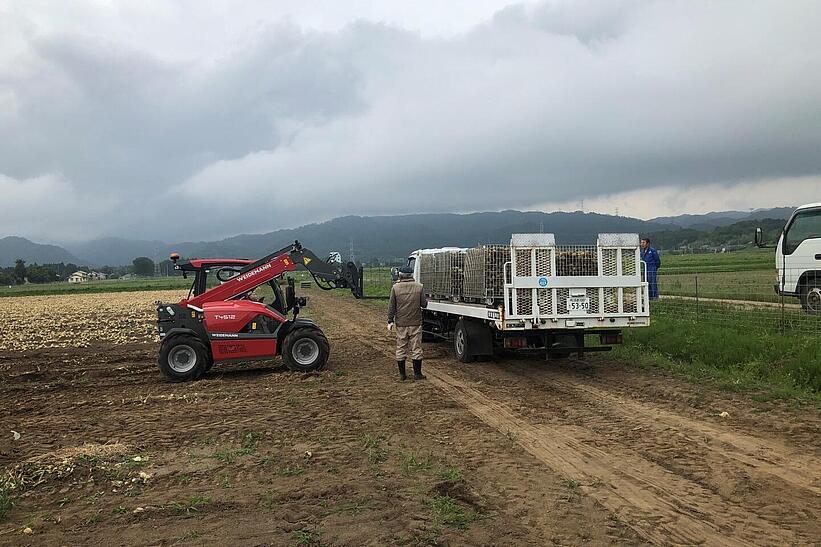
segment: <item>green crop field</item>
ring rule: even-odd
[[[739,300],[763,302],[780,302],[782,298],[774,292],[775,273],[773,269],[729,272],[725,271],[698,273],[670,273],[665,270],[659,272],[658,279],[659,291],[662,296],[676,296],[697,297],[707,299],[718,299]],[[786,303],[793,303],[794,299],[787,298]]]
[[[817,358],[821,351],[821,338],[808,332],[821,332],[821,318],[802,315],[795,320],[800,323],[780,328],[778,309],[741,309],[717,305],[708,306],[695,313],[694,308],[684,311],[674,303],[660,302],[651,307],[651,327],[624,330],[624,345],[614,348],[613,356],[632,364],[664,368],[686,376],[696,382],[713,381],[728,389],[752,390],[758,392],[762,398],[782,398],[814,401],[821,405],[821,361]]]
[[[191,287],[192,279],[184,279],[180,277],[157,277],[155,278],[140,278],[129,280],[111,280],[93,281],[82,283],[72,283],[64,282],[40,284],[31,284],[11,286],[0,286],[0,297],[13,296],[22,296],[99,293],[116,292],[149,291]]]
[[[662,252],[662,272],[681,274],[688,273],[729,272],[737,272],[763,270],[773,271],[775,267],[774,251],[770,249],[752,249],[725,253],[713,253],[674,255]]]
[[[658,280],[660,295],[665,296],[678,296],[764,302],[780,302],[781,298],[774,293],[773,286],[775,279],[774,252],[770,249],[756,249],[724,253],[673,255],[663,255]],[[789,298],[786,303],[794,303]]]

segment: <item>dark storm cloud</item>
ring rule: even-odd
[[[236,47],[220,55],[194,60],[173,60],[114,42],[63,34],[31,37],[16,58],[0,62],[0,138],[10,146],[0,147],[0,190],[22,203],[37,203],[76,238],[92,218],[106,231],[150,237],[205,238],[245,231],[261,231],[345,214],[496,209],[565,201],[658,186],[687,187],[821,175],[821,38],[817,32],[821,13],[816,3],[713,2],[626,2],[619,3],[577,2],[509,6],[469,32],[446,38],[425,36],[393,26],[359,21],[330,32],[309,31],[292,22],[255,28]],[[2,233],[34,233],[25,209],[0,205]],[[186,223],[168,225],[182,207],[186,212]],[[90,204],[67,214],[65,204]]]

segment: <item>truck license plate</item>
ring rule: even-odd
[[[568,312],[589,313],[590,307],[590,298],[586,297],[571,297],[567,299],[567,308]]]

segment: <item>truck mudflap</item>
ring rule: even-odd
[[[464,326],[465,332],[471,342],[468,347],[468,351],[471,356],[492,356],[494,351],[493,334],[491,330],[484,324],[474,321],[460,321]]]

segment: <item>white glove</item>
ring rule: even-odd
[[[388,323],[387,325],[387,329],[389,333],[393,330],[394,324],[392,323]]]

